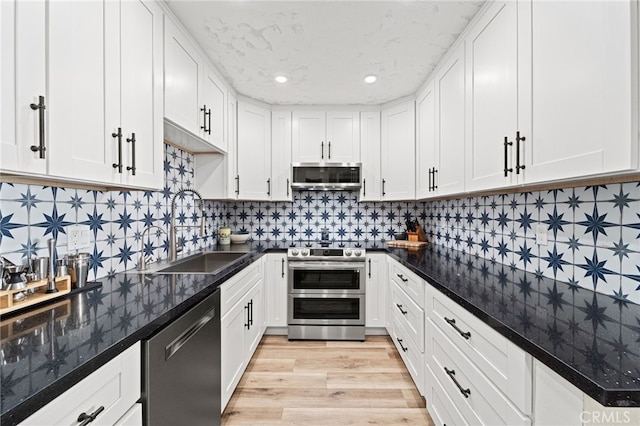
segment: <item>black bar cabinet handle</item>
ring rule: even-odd
[[[328,141],[328,159],[331,159],[331,141]]]
[[[324,159],[324,143],[325,142],[321,141],[321,159]]]
[[[428,191],[431,192],[432,190],[432,168],[429,168],[428,171]]]
[[[211,135],[211,108],[209,108],[207,113],[208,117],[208,129],[206,130],[209,135]]]
[[[286,181],[287,182],[286,184],[287,190],[287,194],[286,192],[287,198],[290,194],[290,180],[288,177]]]
[[[78,417],[77,422],[82,423],[78,426],[85,426],[94,421],[101,412],[104,411],[104,406],[101,406],[97,409],[91,414],[90,415],[85,413],[86,412],[81,413]]]
[[[285,276],[285,262],[284,258],[282,259],[281,260],[281,275],[283,279]]]
[[[526,140],[525,136],[521,137],[519,132],[518,130],[516,133],[516,174],[520,174],[520,169],[525,169],[525,165],[520,165],[520,143],[522,140],[522,142]]]
[[[504,142],[504,177],[508,177],[508,173],[513,172],[513,168],[508,168],[508,146],[514,145],[513,144],[513,142],[509,142],[507,137],[505,135]]]
[[[249,312],[250,306],[248,302],[247,305],[244,306],[244,308],[246,311],[246,322],[244,325],[247,329],[248,330],[250,329],[249,316]]]
[[[207,130],[206,126],[207,118],[207,112],[206,105],[202,105],[204,106],[199,110],[203,112],[203,122],[201,126],[200,127],[206,134]]]
[[[369,269],[368,273],[368,277],[371,278],[372,274],[372,262],[371,257],[369,260],[368,258]]]
[[[384,179],[382,179],[382,195],[384,196],[386,194],[385,189],[386,180]]]
[[[367,178],[363,179],[363,196],[366,196],[366,179]]]
[[[236,188],[235,193],[239,195],[239,176],[238,174],[235,178],[236,182]]]
[[[31,110],[38,110],[39,120],[39,145],[32,145],[29,149],[33,152],[39,152],[39,159],[45,159],[45,153],[46,149],[45,142],[45,109],[46,109],[44,96],[39,96],[38,104],[32,103],[30,105]]]
[[[249,303],[250,308],[250,312],[249,323],[252,327],[253,325],[253,299],[251,299]]]
[[[445,321],[455,329],[460,335],[466,339],[468,339],[472,336],[470,332],[463,332],[456,324],[456,323],[455,319],[450,319],[446,317],[444,317]]]
[[[118,163],[114,163],[112,164],[113,168],[117,168],[118,169],[118,173],[122,173],[122,166],[123,168],[122,159],[122,130],[119,126],[117,129],[117,133],[112,133],[112,137],[117,138],[118,148]]]
[[[408,311],[403,310],[403,305],[401,304],[396,304],[396,305],[400,311],[403,315],[407,315]]]
[[[403,352],[407,352],[408,350],[408,348],[404,347],[402,343],[403,341],[403,339],[397,338],[396,339],[398,342],[403,351]]]
[[[463,395],[467,398],[468,398],[471,392],[470,389],[464,389],[455,378],[455,370],[450,370],[446,368],[448,367],[444,367],[444,369],[447,374],[455,384]]]
[[[270,196],[271,194],[271,180],[269,177],[267,180],[267,195]]]
[[[438,171],[434,166],[433,171],[433,189],[434,191],[438,189],[436,178],[436,176],[438,172]]]
[[[126,139],[127,143],[131,143],[131,148],[132,158],[131,156],[132,161],[132,165],[126,167],[126,171],[131,171],[131,174],[135,176],[136,174],[136,145],[135,147],[136,142],[135,133],[131,133],[131,138]]]
[[[402,275],[402,274],[396,274],[403,282],[407,282],[409,280]]]

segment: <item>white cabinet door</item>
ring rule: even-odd
[[[632,4],[628,1],[600,1],[578,2],[522,2],[531,7],[531,47],[532,129],[520,128],[525,137],[524,150],[525,177],[528,182],[568,178],[637,168],[637,152],[632,149],[638,144],[637,129],[632,133],[632,119],[637,121],[637,109],[633,109],[633,87],[638,81],[632,82],[631,47]]]
[[[414,100],[393,106],[382,111],[381,130],[381,175],[382,179],[381,186],[382,199],[386,201],[397,200],[409,200],[415,198],[415,109]]]
[[[366,265],[366,292],[365,325],[368,327],[386,327],[387,299],[387,255],[383,253],[378,254],[373,253],[367,254]]]
[[[2,98],[3,108],[15,108],[15,115],[3,112],[2,158],[0,164],[4,170],[18,171],[28,174],[47,174],[46,150],[42,159],[39,152],[33,152],[30,148],[40,146],[40,129],[39,110],[33,110],[30,104],[39,104],[40,97],[47,103],[45,77],[46,73],[45,50],[46,6],[44,1],[3,1],[0,6],[2,7],[2,79],[3,93],[5,86],[11,91],[14,81],[8,80],[15,70],[15,96],[13,105],[9,103],[12,99],[12,95]],[[15,129],[11,129],[11,125],[7,126],[9,140],[5,139],[5,120],[15,119]],[[47,146],[46,133],[46,109],[45,114],[45,134],[44,145]],[[11,57],[12,51],[15,56]],[[12,64],[14,58],[16,63]]]
[[[263,281],[261,276],[259,281],[251,288],[244,299],[248,308],[248,327],[246,331],[245,348],[245,356],[247,364],[248,364],[259,344],[263,334],[262,322],[264,318]]]
[[[195,48],[180,31],[170,18],[166,16],[164,28],[165,39],[164,44],[165,68],[164,83],[165,101],[164,105],[165,117],[194,134],[201,136],[201,127],[204,116],[203,106],[201,102],[203,78],[204,73],[202,60]]]
[[[49,174],[62,177],[69,176],[80,180],[104,182],[110,181],[113,169],[112,165],[111,150],[105,146],[105,141],[111,143],[111,138],[106,138],[105,109],[105,17],[103,1],[91,1],[87,2],[50,2],[48,9],[48,61],[47,70],[48,102],[47,100]]]
[[[466,190],[478,190],[503,186],[517,182],[517,177],[522,175],[521,170],[515,168],[515,149],[517,145],[514,140],[518,129],[518,40],[518,3],[510,1],[499,1],[491,5],[466,37],[467,123],[468,134],[465,150]],[[511,145],[505,145],[505,137]]]
[[[271,157],[270,129],[271,121],[270,112],[260,106],[239,100],[238,105],[238,127],[237,158],[239,182],[239,193],[238,198],[249,200],[269,200],[271,189],[270,163]]]
[[[437,118],[439,157],[439,166],[435,174],[435,183],[437,187],[438,195],[460,192],[464,191],[464,181],[465,171],[464,158],[465,136],[465,78],[464,55],[464,44],[461,44],[443,64],[435,76],[436,91],[438,95],[437,110],[436,114]]]
[[[287,281],[288,277],[287,258],[287,254],[266,254],[266,264],[264,285],[265,289],[264,295],[265,299],[267,322],[268,327],[287,327]]]
[[[155,2],[147,0],[121,1],[120,29],[121,33],[120,69],[121,79],[121,98],[120,103],[121,127],[124,134],[124,175],[123,182],[129,186],[160,189],[164,183],[163,160],[164,143],[163,138],[162,105],[162,12]]]
[[[326,114],[326,139],[327,143],[326,160],[333,162],[360,162],[360,136],[359,113],[351,111],[328,111]]]
[[[272,111],[271,164],[271,175],[272,179],[271,186],[271,201],[292,201],[292,192],[290,187],[291,179],[291,159],[292,137],[292,111]]]
[[[361,112],[360,117],[360,126],[362,165],[361,169],[362,173],[362,186],[360,194],[360,201],[379,201],[381,198],[381,157],[380,112]]]
[[[236,178],[238,176],[237,153],[237,129],[237,99],[229,90],[227,93],[227,113],[228,145],[226,167],[226,172],[225,176],[226,180],[226,198],[233,199],[237,198],[238,194],[238,182]]]
[[[328,160],[325,127],[326,127],[325,112],[321,111],[312,111],[302,110],[300,111],[293,111],[292,128],[293,128],[292,139],[292,158],[294,162],[315,162],[323,160]]]
[[[21,425],[73,425],[78,424],[78,416],[83,412],[89,414],[94,413],[101,405],[105,409],[97,416],[93,424],[102,425],[112,425],[124,416],[135,404],[140,397],[141,381],[141,344],[137,343],[95,371],[36,412],[25,420]]]
[[[436,134],[436,96],[433,82],[430,82],[422,93],[418,97],[416,105],[416,198],[419,199],[435,195],[437,192],[437,188],[433,181],[435,172],[438,168],[438,146]]]
[[[226,103],[225,96],[226,88],[208,66],[204,76],[203,91],[203,107],[207,115],[203,114],[201,128],[204,139],[223,150],[227,150],[227,144],[225,132],[225,109]]]
[[[2,30],[0,33],[0,49],[3,53],[0,57],[0,100],[0,136],[0,169],[4,170],[15,169],[18,165],[18,154],[19,146],[15,131],[15,89],[16,85],[15,74],[15,1],[4,1],[0,3],[0,26]]]
[[[221,411],[223,411],[231,396],[245,369],[247,364],[247,360],[245,356],[246,336],[245,332],[248,319],[248,315],[245,300],[241,299],[221,318]]]

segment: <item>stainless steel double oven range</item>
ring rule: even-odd
[[[365,250],[358,248],[288,248],[289,273],[288,278],[288,339],[293,340],[365,340]]]

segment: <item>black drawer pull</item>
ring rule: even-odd
[[[250,328],[250,315],[249,311],[250,309],[250,305],[248,302],[247,305],[243,307],[246,311],[246,322],[244,325],[247,329],[248,331]]]
[[[104,406],[100,406],[96,411],[89,415],[83,412],[78,417],[77,422],[82,423],[78,426],[85,426],[94,421],[101,412],[104,411]]]
[[[284,258],[282,259],[281,260],[281,275],[283,279],[285,276],[285,262]]]
[[[45,159],[45,153],[46,149],[45,142],[45,108],[46,110],[45,100],[44,96],[39,96],[38,104],[32,103],[31,102],[30,107],[33,111],[38,110],[39,132],[39,145],[32,145],[29,149],[33,152],[39,152],[39,159]]]
[[[126,141],[127,143],[131,143],[131,166],[127,166],[125,170],[130,171],[132,175],[136,175],[136,140],[135,133],[131,133],[131,138],[127,138]]]
[[[446,317],[444,317],[445,321],[455,329],[460,335],[466,339],[470,339],[471,333],[469,332],[463,332],[456,324],[456,323],[455,319],[450,319]]]
[[[468,398],[471,392],[470,389],[464,389],[455,378],[455,370],[450,370],[445,367],[444,368],[444,369],[447,374],[455,384],[463,395],[467,398]]]
[[[521,138],[519,130],[516,133],[516,174],[520,174],[520,170],[521,170],[525,169],[525,165],[521,165],[520,162],[520,142],[524,142],[526,139],[523,135]]]
[[[508,173],[513,172],[513,168],[508,168],[508,146],[512,146],[514,142],[509,142],[507,137],[505,136],[503,145],[504,147],[504,177],[508,177]]]
[[[401,274],[395,274],[404,282],[408,282],[408,279],[406,278]]]
[[[399,304],[396,304],[396,305],[400,311],[403,315],[407,315],[408,311],[403,310],[403,305]]]
[[[117,138],[118,148],[118,163],[113,163],[112,166],[113,168],[118,169],[118,173],[122,174],[122,166],[123,168],[122,159],[122,130],[119,126],[117,129],[117,133],[112,133],[112,138]]]
[[[404,347],[402,343],[403,341],[403,339],[397,338],[396,339],[398,342],[403,351],[403,352],[407,352],[408,350],[408,348]]]

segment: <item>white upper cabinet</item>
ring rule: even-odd
[[[381,111],[381,190],[382,200],[388,201],[395,200],[410,200],[415,198],[415,101],[410,101],[397,104]]]
[[[522,170],[516,168],[515,159],[517,144],[515,139],[519,121],[518,114],[521,109],[519,104],[518,87],[518,3],[511,1],[499,1],[492,4],[474,25],[466,37],[467,125],[468,132],[465,153],[466,175],[465,190],[479,190],[503,186],[518,182],[517,178],[522,176]]]
[[[225,132],[225,109],[226,101],[225,96],[226,88],[208,66],[204,75],[203,94],[203,111],[201,129],[205,140],[225,151],[227,150],[227,140]]]
[[[15,14],[15,110],[16,128],[3,131],[3,170],[91,184],[126,186],[137,188],[159,189],[162,185],[162,13],[156,3],[141,1],[47,2],[35,1],[2,4],[3,18],[10,13]],[[3,88],[10,75],[3,66]],[[3,45],[11,43],[3,31]],[[16,136],[13,142],[5,139],[5,134]],[[3,112],[3,121],[11,114]]]
[[[270,111],[258,105],[243,101],[238,101],[237,165],[238,169],[236,178],[237,182],[238,198],[249,200],[270,200],[272,187],[271,176],[271,118]]]
[[[416,199],[422,199],[432,196],[437,193],[437,187],[434,182],[436,170],[438,169],[438,143],[436,129],[436,100],[435,87],[432,80],[419,95],[416,102]]]
[[[276,201],[292,201],[291,178],[291,162],[292,128],[292,111],[272,111],[272,116],[271,157],[271,200]]]
[[[293,119],[292,123],[293,133],[292,161],[297,162],[316,162],[320,161],[335,162],[360,162],[360,134],[359,113],[355,111],[322,111],[300,110],[293,112]]]
[[[442,195],[462,192],[464,188],[465,167],[464,162],[465,134],[465,78],[464,55],[464,44],[460,44],[448,57],[437,72],[435,77],[436,91],[438,99],[436,104],[437,140],[439,151],[438,166],[432,174],[434,184],[437,188],[437,194]]]
[[[632,65],[632,58],[638,59],[632,52],[632,32],[637,23],[637,2],[600,0],[584,2],[520,2],[523,26],[531,25],[528,47],[532,62],[528,81],[532,92],[530,123],[518,129],[525,137],[522,159],[526,181],[533,182],[568,178],[633,169],[637,168],[638,122],[637,95],[632,89],[638,84],[637,65]]]
[[[362,176],[362,187],[360,193],[360,201],[379,201],[381,197],[381,136],[380,111],[373,111],[369,112],[360,112],[360,129],[362,152],[362,166],[361,170]]]

